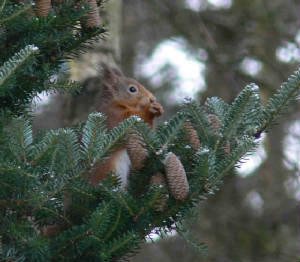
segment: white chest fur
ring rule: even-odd
[[[121,186],[123,189],[126,188],[128,179],[129,172],[131,164],[131,162],[126,149],[123,149],[119,151],[116,157],[116,162],[115,171],[116,173],[119,177],[121,181]]]

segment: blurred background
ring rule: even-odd
[[[47,95],[41,94],[41,99],[34,103],[36,130],[75,125],[80,120],[86,120],[88,114],[96,109],[100,81],[98,67],[100,60],[118,66],[126,75],[137,79],[153,92],[164,107],[166,112],[160,121],[168,120],[172,114],[176,112],[185,97],[190,97],[203,103],[207,97],[218,96],[230,103],[246,84],[254,82],[260,86],[260,92],[265,102],[287,77],[299,68],[300,54],[299,0],[274,0],[270,1],[252,0],[149,0],[145,1],[129,0],[111,0],[105,3],[101,16],[109,31],[106,40],[92,46],[90,51],[67,64],[70,70],[69,78],[82,82],[84,87],[82,93],[78,95],[57,94]],[[174,232],[161,239],[156,237],[144,244],[140,253],[130,261],[134,262],[147,261],[177,262],[206,261],[224,262],[229,261],[244,262],[265,261],[299,261],[300,214],[299,210],[300,190],[299,172],[300,166],[300,128],[299,103],[295,102],[272,130],[261,138],[261,145],[256,153],[233,174],[227,177],[221,190],[199,205],[197,218],[185,220],[188,232],[196,241],[205,242],[208,246],[206,255],[199,253],[184,239]]]

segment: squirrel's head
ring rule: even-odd
[[[135,112],[149,110],[153,116],[159,116],[163,113],[163,109],[161,105],[156,102],[156,97],[137,81],[131,78],[125,77],[122,72],[117,69],[113,69],[106,65],[107,64],[102,64],[103,72],[102,80],[103,94],[107,99],[111,103],[125,109],[131,110]]]

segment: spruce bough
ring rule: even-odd
[[[245,155],[254,150],[257,144],[257,134],[265,130],[276,118],[299,91],[300,73],[296,72],[281,88],[265,107],[261,106],[258,90],[254,85],[247,86],[230,106],[218,98],[209,98],[202,107],[193,101],[188,101],[178,113],[168,122],[153,131],[136,117],[130,117],[109,133],[105,127],[105,116],[99,113],[92,113],[83,127],[79,130],[66,129],[50,130],[43,137],[33,138],[30,121],[24,117],[15,118],[1,129],[1,161],[0,165],[1,179],[1,231],[2,259],[11,258],[28,261],[36,259],[43,261],[69,259],[73,260],[93,258],[97,261],[112,261],[131,254],[154,227],[163,230],[175,228],[200,199],[204,199],[220,186],[222,179]],[[130,186],[127,193],[119,188],[117,179],[113,174],[101,184],[94,187],[90,186],[84,178],[84,174],[88,173],[96,163],[108,157],[111,150],[125,138],[134,129],[143,139],[149,156],[143,169],[132,174]],[[163,172],[162,160],[167,152],[173,152],[180,157],[186,171],[190,187],[188,198],[185,202],[177,201],[171,195],[164,208],[164,212],[160,212],[157,207],[167,191],[167,187],[149,186],[151,176],[158,172]],[[199,135],[201,146],[196,152],[185,138],[183,125],[188,119]],[[43,238],[38,231],[44,225],[49,225],[59,223],[65,229],[54,238]],[[65,216],[63,206],[66,191],[73,195],[71,212]],[[217,129],[209,119],[213,113],[220,120],[221,126]],[[230,152],[225,153],[224,145],[230,143]],[[79,136],[83,137],[79,144]]]
[[[0,50],[8,50],[0,54],[0,99],[1,103],[0,116],[0,213],[0,253],[2,261],[80,261],[86,259],[94,261],[112,261],[129,256],[137,252],[139,245],[152,230],[163,231],[176,228],[180,229],[180,223],[195,207],[199,200],[205,199],[220,186],[223,178],[248,154],[254,151],[261,133],[267,131],[292,100],[299,94],[300,72],[296,71],[269,101],[265,107],[261,103],[258,87],[253,84],[247,85],[230,105],[219,98],[209,98],[202,107],[194,101],[186,101],[181,110],[166,123],[160,126],[154,131],[146,124],[135,117],[128,118],[112,131],[108,131],[105,126],[105,116],[97,112],[90,114],[85,124],[80,127],[51,130],[42,135],[33,136],[30,120],[23,111],[39,91],[54,89],[57,85],[71,90],[77,83],[61,82],[52,83],[49,79],[60,72],[62,63],[71,56],[83,50],[85,41],[103,33],[103,28],[90,28],[86,31],[77,27],[77,21],[83,18],[86,11],[71,8],[73,1],[67,1],[54,7],[48,17],[36,17],[27,16],[25,21],[23,15],[33,6],[30,1],[15,7],[11,1],[3,1],[0,6]],[[112,150],[121,143],[126,143],[126,136],[133,132],[138,133],[142,140],[148,156],[142,169],[132,172],[128,191],[120,190],[118,179],[112,174],[98,186],[91,186],[83,176],[92,171],[96,164],[106,159]],[[178,201],[171,195],[167,200],[168,186],[151,183],[151,176],[165,173],[163,161],[170,151],[179,157],[187,175],[189,186],[189,192],[186,201]],[[42,227],[59,223],[62,229],[54,238],[43,237],[41,233]],[[200,142],[194,147],[186,137],[186,123],[194,128],[197,133]],[[67,194],[73,195],[70,211],[65,214],[64,203]],[[68,9],[68,21],[62,14]],[[68,22],[68,27],[60,27]],[[66,45],[67,37],[71,41]],[[163,211],[159,208],[163,202]],[[71,35],[69,28],[74,29]]]

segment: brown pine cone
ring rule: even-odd
[[[58,224],[54,224],[52,225],[46,225],[41,228],[40,233],[41,236],[49,238],[53,238],[57,236],[62,230],[62,226]]]
[[[131,161],[131,166],[132,170],[138,170],[142,168],[146,159],[148,155],[147,151],[144,147],[144,144],[139,135],[133,133],[129,135],[129,138],[126,146],[129,157]]]
[[[156,185],[161,185],[165,186],[167,185],[166,180],[164,176],[161,172],[157,172],[156,174],[151,177],[150,182],[150,187]]]
[[[217,115],[213,114],[208,114],[208,116],[207,116],[211,126],[213,127],[214,131],[218,132],[221,128],[222,123],[221,122],[221,121]]]
[[[165,170],[169,188],[170,192],[175,199],[179,201],[183,201],[188,197],[189,189],[189,185],[184,168],[181,162],[177,156],[173,153],[170,153],[166,156],[164,166],[165,164]]]
[[[35,3],[36,3],[36,7],[35,12],[37,15],[45,17],[48,16],[49,13],[51,9],[51,0],[36,0]]]
[[[196,131],[189,120],[188,120],[184,123],[183,127],[186,134],[186,137],[190,144],[192,148],[196,151],[201,147],[200,141],[198,137],[198,135]]]
[[[83,27],[88,28],[95,27],[99,27],[101,23],[100,18],[99,12],[99,8],[98,8],[96,0],[86,0],[87,4],[90,6],[90,10],[88,14],[87,15],[86,22],[85,20],[82,24]]]
[[[155,186],[162,186],[166,187],[167,185],[166,179],[165,178],[163,174],[159,172],[156,173],[156,174],[151,177],[150,182],[150,187]],[[169,198],[168,194],[166,194],[164,198],[159,201],[161,202],[154,205],[156,206],[154,206],[156,210],[157,211],[161,212],[165,210],[166,205]]]
[[[231,152],[231,146],[229,141],[226,141],[226,142],[223,148],[224,152],[224,155],[227,157]]]

